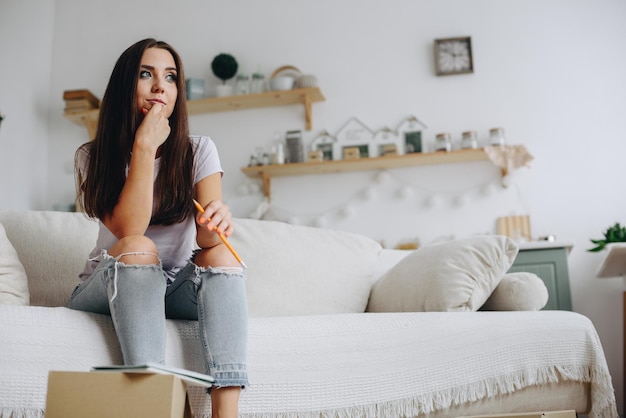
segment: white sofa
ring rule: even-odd
[[[247,264],[247,287],[250,311],[249,346],[249,387],[241,394],[241,417],[452,417],[465,415],[574,409],[591,417],[617,417],[613,388],[603,351],[594,327],[588,319],[574,312],[535,310],[545,305],[546,292],[536,275],[505,275],[517,253],[517,246],[505,237],[480,236],[428,246],[409,252],[381,249],[378,243],[359,235],[268,221],[237,219],[237,230],[230,240]],[[0,210],[0,417],[44,417],[47,377],[50,370],[88,371],[92,366],[120,363],[120,353],[110,317],[70,310],[64,306],[96,237],[96,223],[77,213]],[[173,366],[203,371],[198,349],[195,321],[168,321],[167,362]],[[196,417],[210,417],[210,400],[200,387],[187,389]],[[510,309],[499,312],[478,309]]]

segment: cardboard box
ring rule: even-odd
[[[164,418],[193,418],[186,391],[186,384],[178,376],[149,373],[99,372],[76,372],[50,371],[48,379],[48,386],[45,418],[134,418],[139,417]]]
[[[459,418],[576,418],[576,411],[572,410],[564,410],[562,411],[544,411],[540,412],[520,413],[497,414],[489,415],[478,415],[474,416],[456,417]]]

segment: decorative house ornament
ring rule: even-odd
[[[399,155],[402,148],[401,140],[397,133],[391,130],[387,127],[386,127],[376,132],[374,136],[375,150],[376,154],[373,156]]]
[[[434,44],[435,68],[437,76],[447,75],[473,73],[474,69],[471,42],[471,37],[457,37],[453,38],[435,39]]]
[[[375,133],[357,118],[350,118],[333,137],[326,129],[311,141],[310,150],[322,150],[324,161],[340,160],[346,158],[346,148],[359,148],[358,158],[377,157],[388,155],[401,155],[407,153],[424,152],[422,141],[422,131],[428,127],[414,116],[409,116],[399,124],[396,130],[385,127]],[[352,159],[356,157],[355,151],[351,149],[347,153],[348,158]]]
[[[410,116],[400,123],[396,130],[401,142],[400,150],[403,149],[405,154],[424,152],[422,137],[422,131],[428,127],[420,121],[414,116]]]
[[[335,159],[340,159],[340,155],[338,147],[336,138],[330,135],[327,131],[323,131],[321,134],[314,138],[311,144],[311,150],[318,150],[322,151],[324,161],[331,161]]]
[[[359,148],[359,158],[367,158],[375,155],[373,143],[374,139],[374,133],[366,125],[356,118],[352,118],[336,133],[337,143],[342,151],[341,155],[345,156],[345,148]],[[353,155],[353,151],[351,150],[349,155]]]

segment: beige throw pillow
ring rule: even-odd
[[[371,312],[461,311],[476,311],[483,305],[513,262],[518,252],[518,245],[507,236],[473,236],[472,237],[423,246],[407,256],[382,276],[372,289],[367,310]]]
[[[0,303],[5,304],[28,305],[30,300],[27,277],[24,268],[19,260],[17,252],[9,240],[3,225],[0,223]]]
[[[549,296],[548,291],[543,280],[533,273],[527,272],[507,273],[480,310],[503,311],[534,311],[539,310],[546,306]]]

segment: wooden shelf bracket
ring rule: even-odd
[[[305,118],[306,128],[309,132],[312,128],[312,110],[311,99],[309,95],[305,95],[303,101],[304,99]]]

